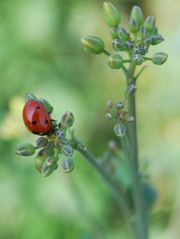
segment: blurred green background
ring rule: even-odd
[[[49,239],[55,238],[72,239],[106,239],[127,238],[126,229],[116,202],[113,198],[109,189],[91,167],[79,154],[75,154],[75,170],[70,174],[66,175],[59,169],[48,178],[44,178],[35,170],[33,157],[29,158],[22,158],[15,155],[15,147],[24,142],[35,142],[36,136],[28,133],[21,119],[21,112],[24,102],[24,95],[29,92],[49,100],[54,107],[53,117],[58,120],[65,110],[73,111],[75,118],[75,125],[76,133],[82,140],[97,156],[101,155],[106,148],[108,139],[113,139],[112,124],[105,119],[105,103],[109,98],[116,102],[123,97],[124,81],[122,73],[108,68],[105,56],[95,56],[85,53],[80,44],[81,37],[88,35],[96,35],[104,38],[110,50],[110,39],[108,28],[103,20],[101,8],[103,1],[99,0],[33,0],[29,1],[21,0],[0,0],[0,133],[0,239],[34,239],[38,238]],[[148,67],[139,80],[137,93],[138,107],[139,152],[141,160],[148,161],[151,180],[159,192],[157,201],[152,210],[151,231],[151,238],[162,239],[178,239],[180,232],[179,222],[180,206],[179,172],[180,168],[180,61],[180,25],[180,2],[176,0],[138,0],[114,0],[113,3],[120,8],[123,20],[122,25],[127,24],[129,9],[135,4],[142,6],[146,15],[154,15],[160,32],[164,36],[165,41],[151,50],[149,56],[158,51],[166,51],[169,56],[168,62],[161,67],[148,63]]]

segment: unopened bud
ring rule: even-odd
[[[53,110],[53,108],[51,104],[46,100],[42,98],[39,99],[39,100],[43,105],[49,114],[51,114]]]
[[[66,128],[68,128],[72,127],[72,126],[74,122],[74,117],[73,113],[66,111],[62,117],[61,122],[62,126]]]
[[[135,19],[130,19],[129,23],[128,28],[131,33],[135,33],[138,32],[139,28],[139,25]]]
[[[141,65],[143,62],[143,58],[140,54],[136,54],[132,56],[132,62],[136,64],[137,65]]]
[[[63,152],[65,156],[67,156],[71,157],[73,153],[73,148],[69,145],[65,145],[63,148]]]
[[[35,165],[37,170],[41,173],[44,162],[46,158],[47,157],[40,155],[42,156],[37,156],[35,159]]]
[[[139,31],[138,34],[138,36],[142,39],[144,39],[146,37],[147,33],[147,30],[143,27],[145,26],[142,26]]]
[[[112,114],[110,113],[108,113],[104,116],[109,120],[113,119],[112,118]]]
[[[116,107],[118,110],[123,109],[124,106],[123,102],[117,102],[116,105]]]
[[[144,24],[144,28],[149,32],[153,31],[153,30],[155,26],[155,20],[154,16],[149,16],[145,19]]]
[[[113,104],[111,100],[108,100],[106,104],[107,108],[111,109],[113,106]]]
[[[32,156],[35,152],[35,147],[31,144],[27,144],[29,143],[25,144],[21,146],[16,148],[16,154],[22,156]]]
[[[104,46],[105,48],[104,44],[103,39],[102,41],[99,37],[91,36],[87,36],[83,38],[82,39],[81,41],[84,47],[84,49],[94,54],[99,54],[103,52],[104,50]]]
[[[68,159],[63,160],[61,164],[61,166],[64,172],[67,173],[71,172],[74,168],[74,163],[72,158],[68,158]]]
[[[129,34],[124,28],[120,27],[119,28],[117,34],[118,32],[118,38],[123,41],[125,41],[129,40],[130,36]]]
[[[36,144],[38,148],[40,148],[45,147],[48,143],[48,139],[45,137],[40,137],[36,140]]]
[[[115,125],[114,128],[114,132],[117,137],[123,137],[125,135],[126,131],[125,126],[121,123],[119,123]]]
[[[131,11],[130,18],[135,20],[139,26],[143,23],[143,18],[144,20],[142,9],[138,6],[134,6]]]
[[[164,38],[160,35],[153,35],[155,36],[151,36],[151,45],[156,45],[162,42],[163,40],[164,42]]]
[[[163,52],[159,52],[155,54],[152,59],[152,62],[157,65],[161,65],[165,63],[168,57],[169,56],[165,53]]]
[[[104,2],[103,5],[103,14],[105,22],[111,27],[115,27],[118,26],[121,20],[121,17],[119,12],[115,6],[110,2]]]
[[[110,55],[108,58],[108,62],[109,66],[113,69],[120,69],[122,67],[123,63],[123,59],[120,55],[116,54],[114,55]]]

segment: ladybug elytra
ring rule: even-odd
[[[22,113],[24,122],[29,131],[33,133],[33,134],[42,135],[49,133],[52,129],[52,123],[51,118],[43,104],[35,100],[29,99],[31,100],[28,100],[23,109],[23,111]]]

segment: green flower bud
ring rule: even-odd
[[[35,165],[37,170],[41,173],[45,159],[46,159],[46,157],[41,155],[42,156],[37,156],[35,159]]]
[[[106,113],[105,117],[109,120],[113,119],[112,118],[112,114],[109,112],[110,113]]]
[[[16,148],[16,154],[22,156],[32,156],[35,152],[35,148],[32,144],[26,143],[28,144],[25,144],[21,146]]]
[[[123,41],[125,41],[129,40],[130,36],[129,33],[123,28],[121,27],[119,28],[117,34],[118,32],[118,38]]]
[[[83,38],[82,39],[81,41],[84,47],[84,49],[94,54],[99,54],[103,52],[105,47],[103,40],[102,40],[98,37],[91,36],[87,36]]]
[[[43,105],[49,114],[51,114],[53,110],[53,108],[51,104],[46,100],[42,98],[39,99],[39,100]]]
[[[138,32],[139,28],[139,26],[138,22],[134,19],[130,19],[129,23],[128,28],[131,33],[135,33]]]
[[[72,127],[72,126],[74,122],[74,117],[73,113],[66,111],[62,117],[61,122],[61,123],[64,128],[68,128]]]
[[[129,40],[129,41],[126,42],[124,46],[124,49],[127,50],[131,50],[134,46],[134,42],[133,42]]]
[[[161,65],[165,63],[168,57],[169,56],[165,53],[163,52],[159,52],[155,54],[152,59],[152,62],[157,65]]]
[[[116,39],[112,42],[112,46],[115,51],[123,51],[125,48],[125,44],[122,40],[118,39]]]
[[[32,100],[38,101],[38,98],[31,93],[27,93],[29,94],[26,94],[26,99],[27,101]]]
[[[52,157],[49,157],[44,161],[41,171],[42,176],[46,177],[50,175],[50,173],[51,175],[53,171],[57,169],[58,165],[57,162],[59,158],[58,159],[58,155],[56,155]]]
[[[156,45],[162,42],[163,40],[164,42],[164,38],[160,35],[153,35],[155,36],[151,36],[151,45]]]
[[[45,137],[40,137],[36,140],[36,144],[38,148],[40,148],[45,147],[48,143],[48,139]]]
[[[112,109],[113,108],[113,104],[111,100],[108,100],[106,104],[106,105],[108,109]]]
[[[67,173],[71,172],[74,168],[74,163],[72,158],[68,158],[68,159],[62,161],[61,166],[64,172]]]
[[[130,19],[134,19],[137,23],[139,26],[143,23],[144,16],[143,15],[142,9],[138,6],[134,6],[131,11],[130,18]]]
[[[71,157],[73,153],[73,148],[69,145],[65,145],[63,148],[63,152],[65,156],[67,156]]]
[[[114,128],[114,132],[117,137],[123,137],[125,135],[126,131],[125,126],[121,123],[119,123],[115,125]]]
[[[109,66],[113,69],[120,69],[122,67],[123,63],[123,59],[120,55],[116,54],[114,55],[110,55],[108,58],[108,62]]]
[[[114,39],[118,39],[119,38],[118,33],[118,31],[119,27],[115,27],[110,29],[110,34],[113,40]]]
[[[158,30],[156,26],[155,26],[152,31],[151,34],[154,35],[158,35]]]
[[[138,36],[142,39],[144,39],[147,35],[147,30],[143,27],[145,26],[142,26],[139,31],[138,34]]]
[[[144,28],[149,32],[153,31],[153,30],[155,26],[155,20],[154,16],[148,16],[144,22]]]
[[[121,17],[119,12],[115,6],[110,2],[104,2],[103,5],[103,14],[105,22],[111,27],[115,27],[119,25],[121,20]]]

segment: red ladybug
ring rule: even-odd
[[[29,131],[35,134],[42,135],[46,134],[50,132],[52,128],[52,123],[51,118],[44,106],[40,102],[33,100],[29,100],[25,105],[22,113],[24,122]]]

